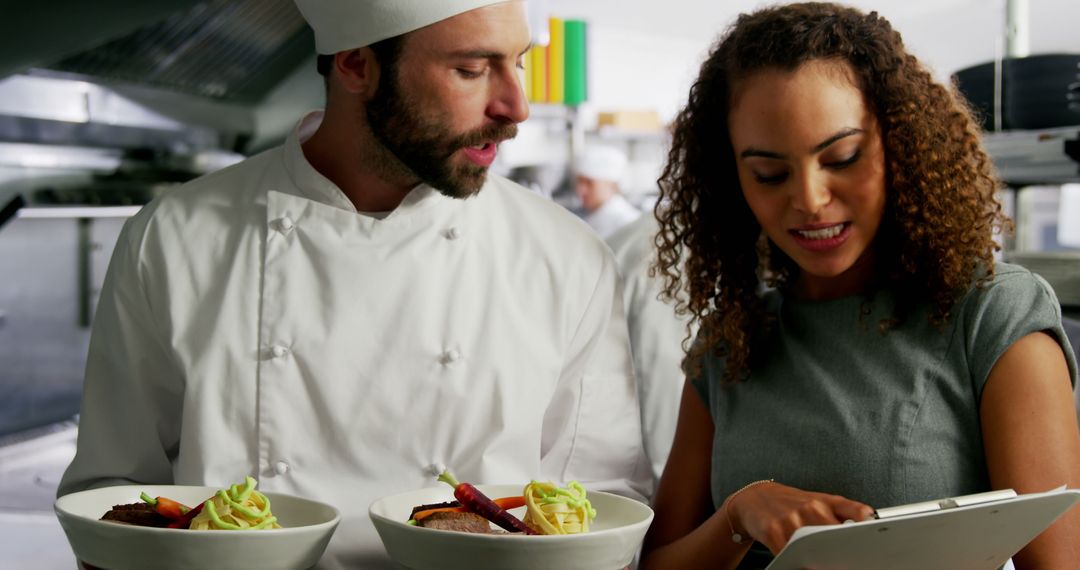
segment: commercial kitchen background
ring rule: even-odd
[[[315,69],[312,39],[290,0],[66,0],[36,3],[4,2],[0,22],[0,564],[5,569],[32,560],[38,568],[71,567],[71,553],[51,547],[60,532],[50,509],[59,475],[72,456],[84,362],[94,305],[119,228],[141,204],[167,188],[279,143],[303,112],[322,106],[323,84]],[[576,149],[598,142],[623,148],[632,160],[624,191],[634,204],[649,205],[668,142],[664,128],[682,105],[699,64],[711,43],[735,15],[766,3],[749,0],[623,0],[531,0],[534,40],[545,43],[548,17],[584,20],[587,24],[587,101],[575,107],[536,103],[517,139],[504,145],[493,168],[574,209],[568,174]],[[1019,226],[1004,255],[1043,274],[1056,286],[1067,314],[1080,318],[1080,184],[1080,130],[1080,70],[1073,65],[1075,86],[1050,89],[1057,118],[1036,126],[1001,124],[986,134],[985,144],[1011,188],[1002,195]],[[907,44],[944,81],[963,69],[992,79],[996,61],[1008,56],[1058,54],[1080,62],[1080,3],[1075,0],[858,0],[848,3],[884,14],[903,35]],[[620,123],[622,116],[637,117],[636,127]],[[642,127],[640,118],[652,118],[656,128]]]

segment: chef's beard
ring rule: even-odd
[[[513,138],[517,133],[517,125],[512,122],[497,123],[471,132],[455,135],[444,122],[426,117],[418,104],[403,95],[396,77],[389,76],[365,107],[367,122],[376,140],[383,145],[407,172],[445,195],[454,198],[466,198],[478,193],[485,181],[488,168],[473,164],[455,165],[451,160],[453,154],[464,147]]]

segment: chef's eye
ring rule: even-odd
[[[457,68],[457,73],[462,77],[468,79],[475,79],[480,77],[485,73],[486,68],[482,69],[466,68]]]

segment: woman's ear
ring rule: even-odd
[[[340,52],[334,55],[333,72],[342,88],[349,93],[359,95],[365,100],[374,95],[377,90],[380,74],[380,67],[373,51],[368,46],[356,49]]]

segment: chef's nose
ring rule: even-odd
[[[796,210],[807,214],[816,215],[831,202],[832,194],[827,183],[822,177],[816,176],[812,173],[805,173],[793,176],[791,188],[791,203]]]
[[[521,123],[529,117],[529,107],[526,99],[522,82],[523,75],[517,72],[516,68],[500,75],[492,84],[488,112],[489,116],[502,122]]]

